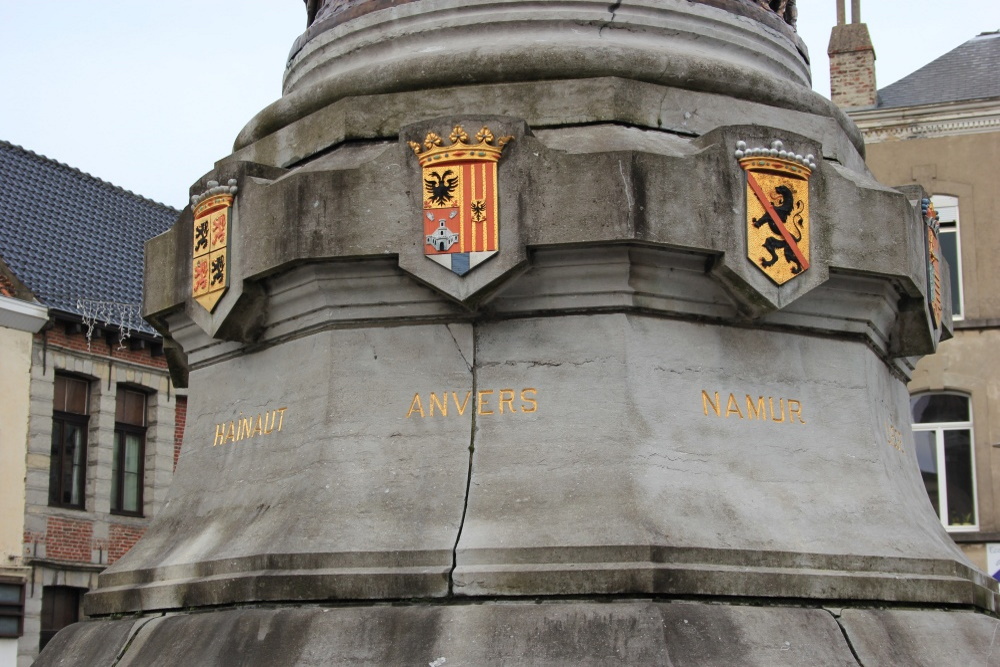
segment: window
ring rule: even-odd
[[[87,454],[88,407],[89,403],[89,381],[68,376],[56,375],[54,386],[55,392],[54,399],[50,470],[49,505],[84,509]]]
[[[945,195],[934,195],[931,199],[939,218],[940,224],[939,238],[942,252],[948,263],[951,282],[953,317],[957,319],[962,319],[964,313],[961,263],[958,198]]]
[[[116,417],[112,471],[111,507],[112,513],[141,515],[143,504],[144,466],[146,423],[146,394],[135,390],[119,387],[116,399]]]
[[[23,582],[0,578],[0,638],[17,638],[23,633],[24,601],[24,587]]]
[[[47,586],[43,588],[39,650],[43,649],[58,631],[78,621],[79,617],[80,599],[87,589],[63,586]]]
[[[973,436],[969,397],[948,393],[932,393],[911,398],[911,408],[913,413],[915,446],[920,471],[931,502],[946,528],[953,530],[978,530],[978,522],[973,447]]]

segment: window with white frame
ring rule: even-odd
[[[948,263],[951,282],[952,306],[954,319],[960,319],[964,316],[959,221],[959,201],[957,197],[945,195],[934,195],[931,199],[939,218],[940,225],[939,238],[942,252]]]
[[[971,405],[968,396],[955,393],[928,393],[911,397],[915,446],[920,471],[931,502],[945,527],[953,531],[978,531],[978,516],[976,496]]]

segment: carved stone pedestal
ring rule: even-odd
[[[70,658],[81,664],[412,664],[973,664],[997,631],[996,582],[972,567],[945,533],[927,499],[913,451],[906,380],[914,362],[950,333],[947,301],[928,293],[927,224],[918,199],[875,182],[864,166],[856,130],[831,104],[809,91],[804,47],[787,24],[750,2],[530,3],[423,1],[361,4],[318,20],[295,48],[283,97],[247,126],[234,152],[191,190],[196,197],[234,179],[235,197],[229,208],[189,211],[148,246],[146,312],[172,342],[175,376],[190,387],[184,448],[168,502],[137,547],[103,574],[85,609],[97,619],[61,633],[39,659],[42,666]],[[226,274],[201,287],[221,295],[209,310],[198,301],[197,238],[218,219],[229,235],[204,252],[224,253]]]

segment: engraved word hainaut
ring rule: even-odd
[[[241,412],[239,418],[226,422],[215,424],[215,435],[212,447],[268,435],[281,431],[283,426],[283,416],[288,407],[282,407],[261,413],[246,416]]]
[[[511,388],[496,390],[486,390],[459,392],[431,392],[426,398],[422,398],[420,393],[415,394],[406,414],[406,418],[417,416],[424,418],[436,417],[461,416],[469,409],[471,402],[475,415],[504,415],[522,413],[534,413],[538,410],[537,388],[523,388],[519,392]]]
[[[704,415],[709,416],[714,413],[716,417],[769,421],[776,423],[805,424],[802,414],[802,406],[799,400],[788,398],[777,398],[769,396],[758,396],[754,397],[749,394],[745,394],[745,400],[730,392],[727,399],[720,397],[720,393],[716,391],[711,394],[703,389],[701,395]]]

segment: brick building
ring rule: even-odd
[[[840,0],[838,22],[830,38],[831,96],[857,124],[865,139],[867,165],[881,182],[897,186],[920,186],[933,203],[939,218],[941,251],[948,263],[954,315],[954,339],[943,342],[936,353],[919,361],[910,383],[917,460],[932,504],[948,532],[976,565],[998,578],[1000,563],[1000,355],[1000,278],[995,259],[1000,251],[1000,192],[996,176],[1000,162],[1000,31],[982,33],[883,89],[875,89],[875,54],[864,23],[846,24]]]
[[[174,392],[163,351],[163,339],[139,316],[142,291],[143,242],[170,227],[179,212],[11,144],[0,141],[0,369],[5,370],[5,422],[19,427],[0,435],[0,495],[4,509],[0,521],[0,665],[28,665],[56,630],[79,619],[81,596],[96,584],[96,574],[122,556],[140,537],[164,499],[178,455],[186,411],[186,398]]]

